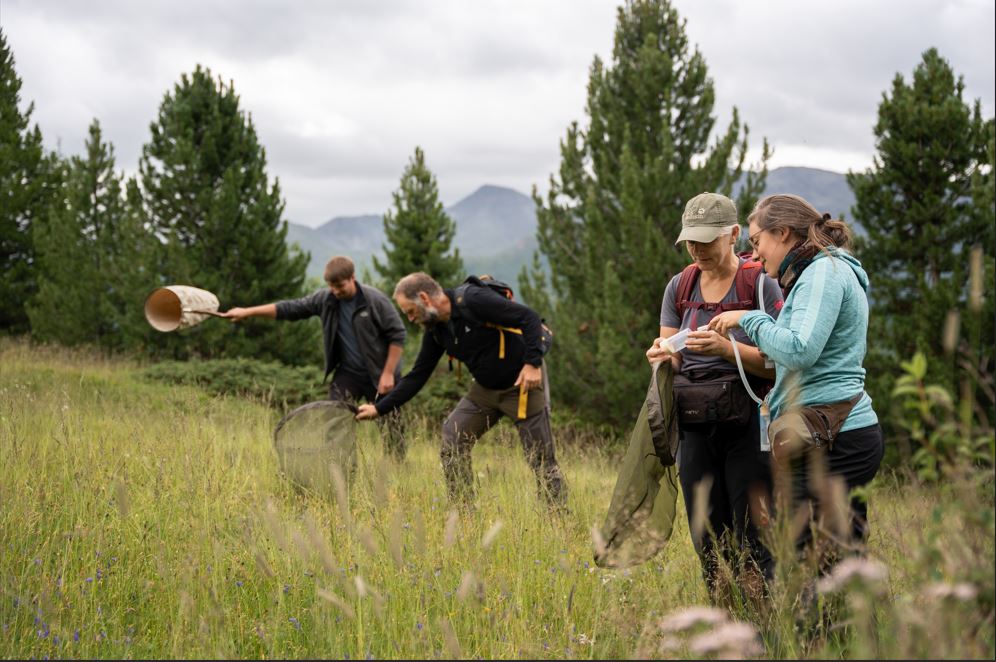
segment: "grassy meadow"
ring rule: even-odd
[[[384,457],[375,425],[361,426],[359,466],[347,503],[301,493],[280,476],[271,433],[282,412],[261,402],[210,396],[194,388],[144,382],[136,365],[91,354],[0,339],[0,656],[7,658],[604,658],[712,656],[994,658],[993,486],[991,473],[965,472],[933,486],[901,481],[884,471],[869,489],[872,531],[869,554],[888,570],[885,576],[860,571],[823,598],[841,604],[833,626],[815,633],[797,618],[798,588],[786,563],[769,601],[733,601],[724,628],[692,608],[710,605],[684,518],[664,551],[652,562],[626,570],[597,570],[592,561],[592,529],[605,515],[623,448],[557,448],[570,490],[568,513],[552,515],[540,502],[513,429],[502,426],[478,444],[473,457],[480,484],[476,509],[453,512],[447,502],[438,456],[438,421],[428,421],[411,434],[409,456],[402,466]],[[757,633],[754,645],[719,645],[737,624]]]

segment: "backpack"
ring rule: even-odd
[[[701,270],[693,263],[684,268],[678,281],[675,304],[680,321],[686,309],[715,311],[719,313],[731,310],[750,310],[760,307],[763,311],[763,301],[757,301],[757,284],[764,277],[763,264],[749,259],[740,264],[734,278],[734,284],[737,298],[735,302],[721,303],[708,303],[691,301],[690,297]],[[774,381],[751,376],[755,382],[755,388],[762,398],[773,388]],[[689,328],[693,329],[697,328],[694,312]],[[679,401],[679,411],[682,407],[681,399],[676,388],[675,398]],[[742,407],[731,405],[731,409],[742,409]],[[696,394],[693,399],[702,399]],[[738,256],[747,257],[750,254]]]
[[[763,274],[763,268],[760,262],[749,260],[740,264],[734,278],[734,282],[737,300],[733,302],[721,303],[711,303],[699,302],[690,300],[694,288],[700,273],[699,267],[693,263],[684,268],[679,278],[675,300],[676,309],[680,321],[687,309],[697,310],[702,309],[712,312],[720,313],[731,310],[751,310],[757,307],[756,294],[757,283]],[[694,314],[689,328],[697,328]]]
[[[475,324],[497,329],[499,333],[499,358],[505,359],[505,341],[504,332],[509,332],[522,336],[521,328],[507,327],[488,322],[481,321],[475,314],[470,311],[465,302],[465,295],[468,287],[487,287],[510,301],[514,301],[514,293],[511,287],[506,283],[496,279],[486,274],[479,276],[470,276],[459,286],[454,291],[456,304],[462,316]],[[542,355],[546,355],[552,345],[553,339],[553,332],[543,319],[541,319],[540,350]]]

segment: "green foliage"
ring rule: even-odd
[[[49,213],[34,224],[38,271],[38,292],[28,309],[34,339],[71,345],[93,343],[105,349],[117,350],[134,348],[151,333],[141,314],[144,297],[154,287],[155,277],[150,268],[152,244],[135,210],[127,203],[120,176],[114,170],[113,147],[103,142],[99,123],[95,119],[90,127],[86,158],[72,157],[63,179],[65,185],[58,191],[60,203],[51,205]]]
[[[559,335],[551,370],[555,397],[597,421],[627,422],[635,418],[647,380],[643,353],[657,333],[661,297],[669,278],[690,261],[683,248],[674,246],[685,201],[706,190],[730,195],[743,170],[749,132],[734,107],[731,124],[711,142],[715,93],[702,54],[690,49],[683,22],[668,0],[631,0],[619,9],[611,65],[595,58],[589,75],[586,129],[573,122],[561,144],[561,167],[544,200],[534,191],[537,206],[539,251],[549,260],[551,287],[538,269],[519,275],[522,298],[547,313]],[[765,184],[768,150],[766,141],[758,174],[748,174],[738,202],[741,213],[750,208]]]
[[[298,491],[281,475],[271,436],[280,412],[245,399],[207,397],[192,387],[174,387],[137,377],[135,365],[76,350],[0,340],[0,504],[0,574],[5,578],[0,653],[4,658],[273,659],[328,658],[597,659],[704,658],[726,641],[727,657],[743,656],[759,642],[728,650],[744,625],[764,645],[756,657],[778,659],[992,659],[994,654],[994,528],[992,471],[951,472],[942,484],[901,483],[883,476],[868,486],[872,517],[868,556],[887,568],[885,577],[858,573],[832,588],[844,612],[816,633],[799,619],[800,584],[777,581],[766,599],[718,610],[724,624],[693,623],[709,601],[681,505],[673,539],[653,561],[623,571],[594,568],[590,527],[604,516],[618,468],[616,455],[558,447],[558,457],[571,486],[569,512],[551,515],[532,494],[533,479],[514,435],[490,436],[474,447],[474,467],[481,485],[477,508],[456,513],[448,508],[439,464],[438,423],[411,429],[409,455],[402,466],[384,456],[374,424],[359,426],[357,473],[347,499],[333,500]],[[794,574],[791,555],[779,577]]]
[[[225,307],[249,305],[302,296],[308,255],[289,250],[285,242],[287,226],[278,182],[269,183],[264,149],[260,145],[251,119],[242,111],[232,83],[214,82],[209,71],[198,66],[191,76],[184,74],[171,92],[166,94],[151,128],[151,141],[145,145],[139,165],[146,221],[161,242],[158,268],[163,284],[189,284],[214,292]],[[197,356],[224,358],[246,356],[297,364],[319,361],[319,331],[315,325],[251,323],[238,325],[202,324],[190,333],[158,336],[160,353],[178,358]]]
[[[950,390],[958,381],[959,367],[951,354],[942,357],[939,333],[950,310],[963,309],[969,297],[970,249],[975,245],[983,250],[987,288],[991,288],[996,257],[996,217],[993,204],[992,151],[994,120],[983,118],[978,99],[971,107],[963,100],[964,82],[934,48],[925,52],[909,83],[898,73],[889,92],[882,95],[875,131],[877,152],[872,168],[863,173],[849,173],[847,178],[857,200],[852,214],[868,233],[856,242],[856,253],[872,278],[870,330],[868,363],[870,394],[887,409],[894,378],[891,366],[919,351],[928,358],[929,379]],[[980,326],[968,335],[975,338],[976,364],[992,374],[994,355],[993,299],[991,290],[985,293],[984,314],[974,318]]]
[[[241,396],[259,400],[269,404],[279,404],[285,411],[314,400],[327,399],[327,386],[322,384],[322,371],[316,367],[287,366],[276,362],[266,362],[243,358],[196,361],[165,361],[143,369],[142,376],[146,379],[170,384],[197,385],[213,395]]]
[[[996,463],[996,443],[992,426],[986,418],[985,411],[977,412],[971,408],[972,402],[962,402],[970,408],[959,407],[949,390],[939,384],[924,384],[928,374],[928,358],[918,351],[911,360],[902,362],[903,374],[897,380],[891,396],[898,399],[903,415],[898,419],[909,440],[911,447],[916,449],[911,456],[914,468],[921,480],[937,481],[942,477],[943,468],[968,464],[991,469]]]
[[[32,227],[47,206],[57,184],[58,160],[55,155],[44,155],[41,133],[37,125],[29,127],[34,104],[30,103],[23,112],[19,106],[21,83],[15,69],[15,60],[4,33],[0,28],[0,198],[0,302],[0,331],[23,332],[28,330],[29,321],[25,305],[38,289]]]
[[[414,155],[402,174],[399,190],[392,193],[395,207],[383,216],[384,229],[387,243],[382,246],[386,257],[383,263],[374,256],[373,265],[384,281],[385,289],[392,291],[395,283],[406,275],[418,271],[426,272],[446,287],[463,276],[463,264],[457,248],[450,250],[456,230],[455,222],[446,214],[438,196],[438,189],[435,177],[426,165],[424,154],[420,147],[416,147]]]

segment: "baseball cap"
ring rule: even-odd
[[[694,197],[687,203],[682,216],[682,230],[675,242],[677,244],[686,241],[693,241],[703,243],[708,243],[713,241],[721,235],[724,228],[737,224],[737,208],[731,199],[721,194],[705,192]]]

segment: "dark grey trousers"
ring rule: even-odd
[[[362,396],[369,403],[375,403],[378,397],[376,386],[371,381],[369,377],[364,378],[342,370],[337,370],[329,387],[329,399],[336,401],[345,401],[357,404]],[[406,455],[406,443],[399,410],[394,411],[376,419],[385,445],[385,452],[399,460],[403,460]]]
[[[474,497],[474,474],[472,468],[471,452],[476,441],[504,416],[514,420],[528,464],[535,473],[539,492],[550,504],[563,505],[566,501],[566,484],[556,459],[547,396],[548,390],[544,372],[544,387],[528,392],[528,402],[525,419],[518,419],[519,387],[502,390],[486,389],[475,382],[466,396],[462,398],[443,424],[442,445],[440,455],[450,497],[454,501],[472,501]]]

